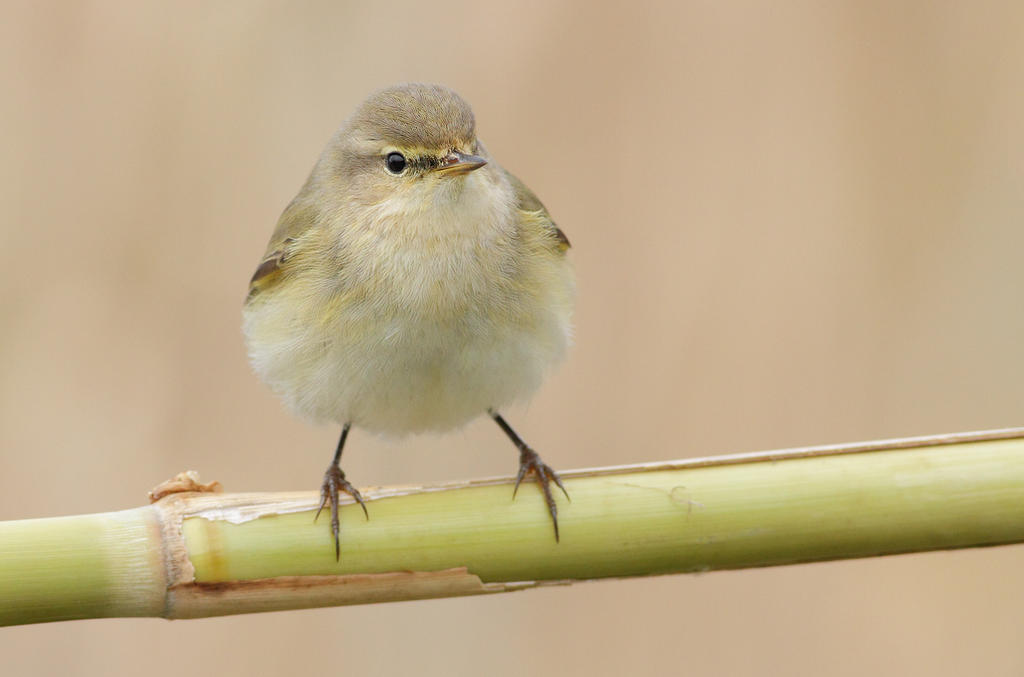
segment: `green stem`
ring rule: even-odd
[[[1024,542],[1024,430],[749,455],[562,474],[573,502],[559,501],[560,544],[556,540],[538,487],[524,484],[513,503],[509,480],[455,483],[445,486],[364,490],[371,517],[367,523],[357,505],[341,509],[341,559],[336,561],[327,522],[313,523],[315,494],[176,494],[146,508],[102,515],[0,523],[0,623],[22,623],[83,617],[145,615],[190,617],[264,610],[506,591],[546,582],[753,567],[919,551]]]

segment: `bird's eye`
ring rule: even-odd
[[[385,159],[386,167],[389,172],[396,175],[401,174],[404,170],[406,166],[406,159],[400,152],[389,152]]]

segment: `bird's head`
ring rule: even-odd
[[[474,117],[470,106],[454,91],[438,85],[404,84],[379,91],[364,101],[338,133],[325,155],[327,170],[339,177],[349,198],[362,205],[378,205],[384,202],[408,212],[459,200],[466,187],[466,178],[488,164],[487,154],[476,137]]]

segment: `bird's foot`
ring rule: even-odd
[[[367,519],[368,519],[368,512],[363,499],[358,491],[345,477],[344,473],[337,464],[332,464],[325,473],[323,482],[321,486],[321,502],[314,520],[315,522],[326,505],[330,504],[331,522],[331,528],[335,544],[336,560],[340,560],[339,518],[339,503],[338,494],[340,490],[349,494],[360,504]]]
[[[557,506],[551,491],[551,483],[554,482],[567,498],[571,500],[557,473],[549,466],[545,464],[537,453],[530,446],[522,445],[520,449],[520,463],[513,494],[514,500],[520,484],[528,473],[535,475],[543,493],[553,524],[556,542],[559,542],[559,532],[557,516]]]

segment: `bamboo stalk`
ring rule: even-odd
[[[115,616],[199,617],[262,611],[500,592],[588,579],[718,570],[1024,542],[1024,428],[999,431],[770,452],[562,473],[573,502],[559,501],[562,541],[556,544],[540,492],[525,484],[514,503],[508,477],[423,487],[365,488],[371,519],[367,523],[357,507],[342,508],[342,557],[336,561],[326,521],[312,523],[318,497],[313,492],[261,494],[174,493],[147,507],[101,514],[0,523],[0,625]]]

